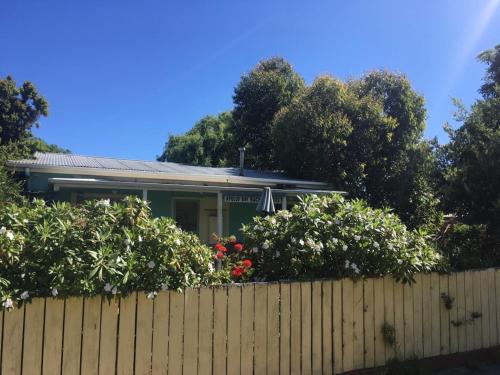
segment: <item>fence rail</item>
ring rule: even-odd
[[[201,374],[329,374],[383,365],[396,355],[400,358],[429,357],[498,346],[500,335],[500,270],[488,269],[455,273],[448,275],[429,274],[417,276],[417,283],[410,286],[394,282],[391,278],[368,279],[356,282],[349,280],[236,285],[190,289],[182,293],[172,291],[159,293],[154,301],[147,299],[144,293],[136,293],[124,298],[110,300],[101,297],[60,299],[38,298],[25,306],[10,312],[0,313],[1,374]],[[396,345],[386,344],[382,330],[384,323],[395,328]]]

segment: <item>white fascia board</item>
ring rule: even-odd
[[[175,182],[176,181],[207,182],[229,184],[239,185],[260,186],[295,185],[300,188],[328,188],[328,184],[322,182],[280,179],[272,179],[237,176],[201,175],[190,175],[158,172],[156,173],[147,172],[110,169],[93,168],[42,166],[38,166],[30,164],[19,164],[7,162],[7,166],[14,171],[22,171],[26,168],[30,168],[32,172],[63,174],[85,175],[111,177],[133,178],[163,180]]]
[[[202,192],[213,193],[234,191],[237,192],[254,192],[258,193],[262,192],[262,188],[252,187],[241,187],[193,185],[156,183],[140,182],[110,181],[93,179],[75,178],[48,178],[49,183],[53,185],[55,190],[59,190],[62,188],[100,188],[117,189],[140,190],[172,191],[191,192]],[[329,194],[335,192],[345,194],[345,192],[327,190],[307,189],[272,189],[274,192],[293,195],[308,194]]]

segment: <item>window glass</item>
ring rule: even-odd
[[[194,232],[198,232],[198,202],[196,201],[184,200],[180,199],[175,201],[175,219],[180,228],[187,231]]]

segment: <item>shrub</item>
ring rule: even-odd
[[[500,266],[500,236],[494,233],[490,233],[485,225],[470,225],[458,223],[450,225],[442,234],[438,244],[441,250],[449,259],[451,268],[458,270],[463,270],[473,268],[495,267]]]
[[[427,235],[422,231],[409,231],[396,215],[387,210],[369,208],[365,202],[357,199],[350,201],[337,194],[319,196],[312,195],[304,197],[291,211],[280,211],[274,216],[256,217],[252,223],[242,228],[246,239],[246,248],[254,264],[254,277],[258,279],[272,280],[285,279],[307,279],[317,277],[327,277],[332,278],[393,275],[398,281],[412,282],[414,273],[435,270],[442,267],[442,256],[429,245]]]
[[[54,295],[64,295],[125,294],[133,290],[144,290],[154,297],[154,292],[166,288],[180,288],[230,281],[223,274],[214,270],[212,250],[200,242],[197,236],[180,230],[170,218],[152,218],[147,203],[130,196],[121,203],[112,204],[107,200],[88,202],[80,206],[73,206],[67,203],[48,205],[40,199],[23,205],[9,204],[0,211],[0,296],[4,304],[8,299],[18,301],[27,297]]]

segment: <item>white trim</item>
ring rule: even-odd
[[[70,178],[49,178],[48,182],[54,186],[54,189],[67,188],[104,188],[113,189],[146,190],[169,191],[194,192],[204,192],[213,193],[234,191],[241,192],[262,192],[262,188],[250,187],[238,187],[230,186],[177,184],[156,183],[144,182],[136,182],[116,181],[92,179]],[[335,192],[345,195],[345,192],[328,190],[304,189],[280,189],[274,188],[273,192],[291,195],[304,194],[329,194]]]
[[[278,178],[274,179],[240,176],[210,175],[191,175],[161,172],[151,173],[153,172],[121,170],[96,168],[78,167],[37,166],[32,164],[7,161],[6,166],[15,171],[22,171],[26,168],[30,168],[31,172],[35,171],[41,173],[46,173],[83,175],[112,177],[135,178],[159,180],[175,182],[176,181],[187,181],[204,183],[209,182],[228,184],[232,184],[261,186],[294,185],[298,187],[320,187],[327,188],[329,184],[313,181],[306,181],[290,179],[282,179]]]
[[[218,192],[217,195],[217,226],[218,236],[221,237],[223,236],[223,196],[222,192]]]
[[[287,199],[286,195],[282,197],[282,210],[286,210],[287,208]]]
[[[148,191],[147,189],[143,189],[142,192],[142,199],[145,201],[149,200],[148,199]]]

